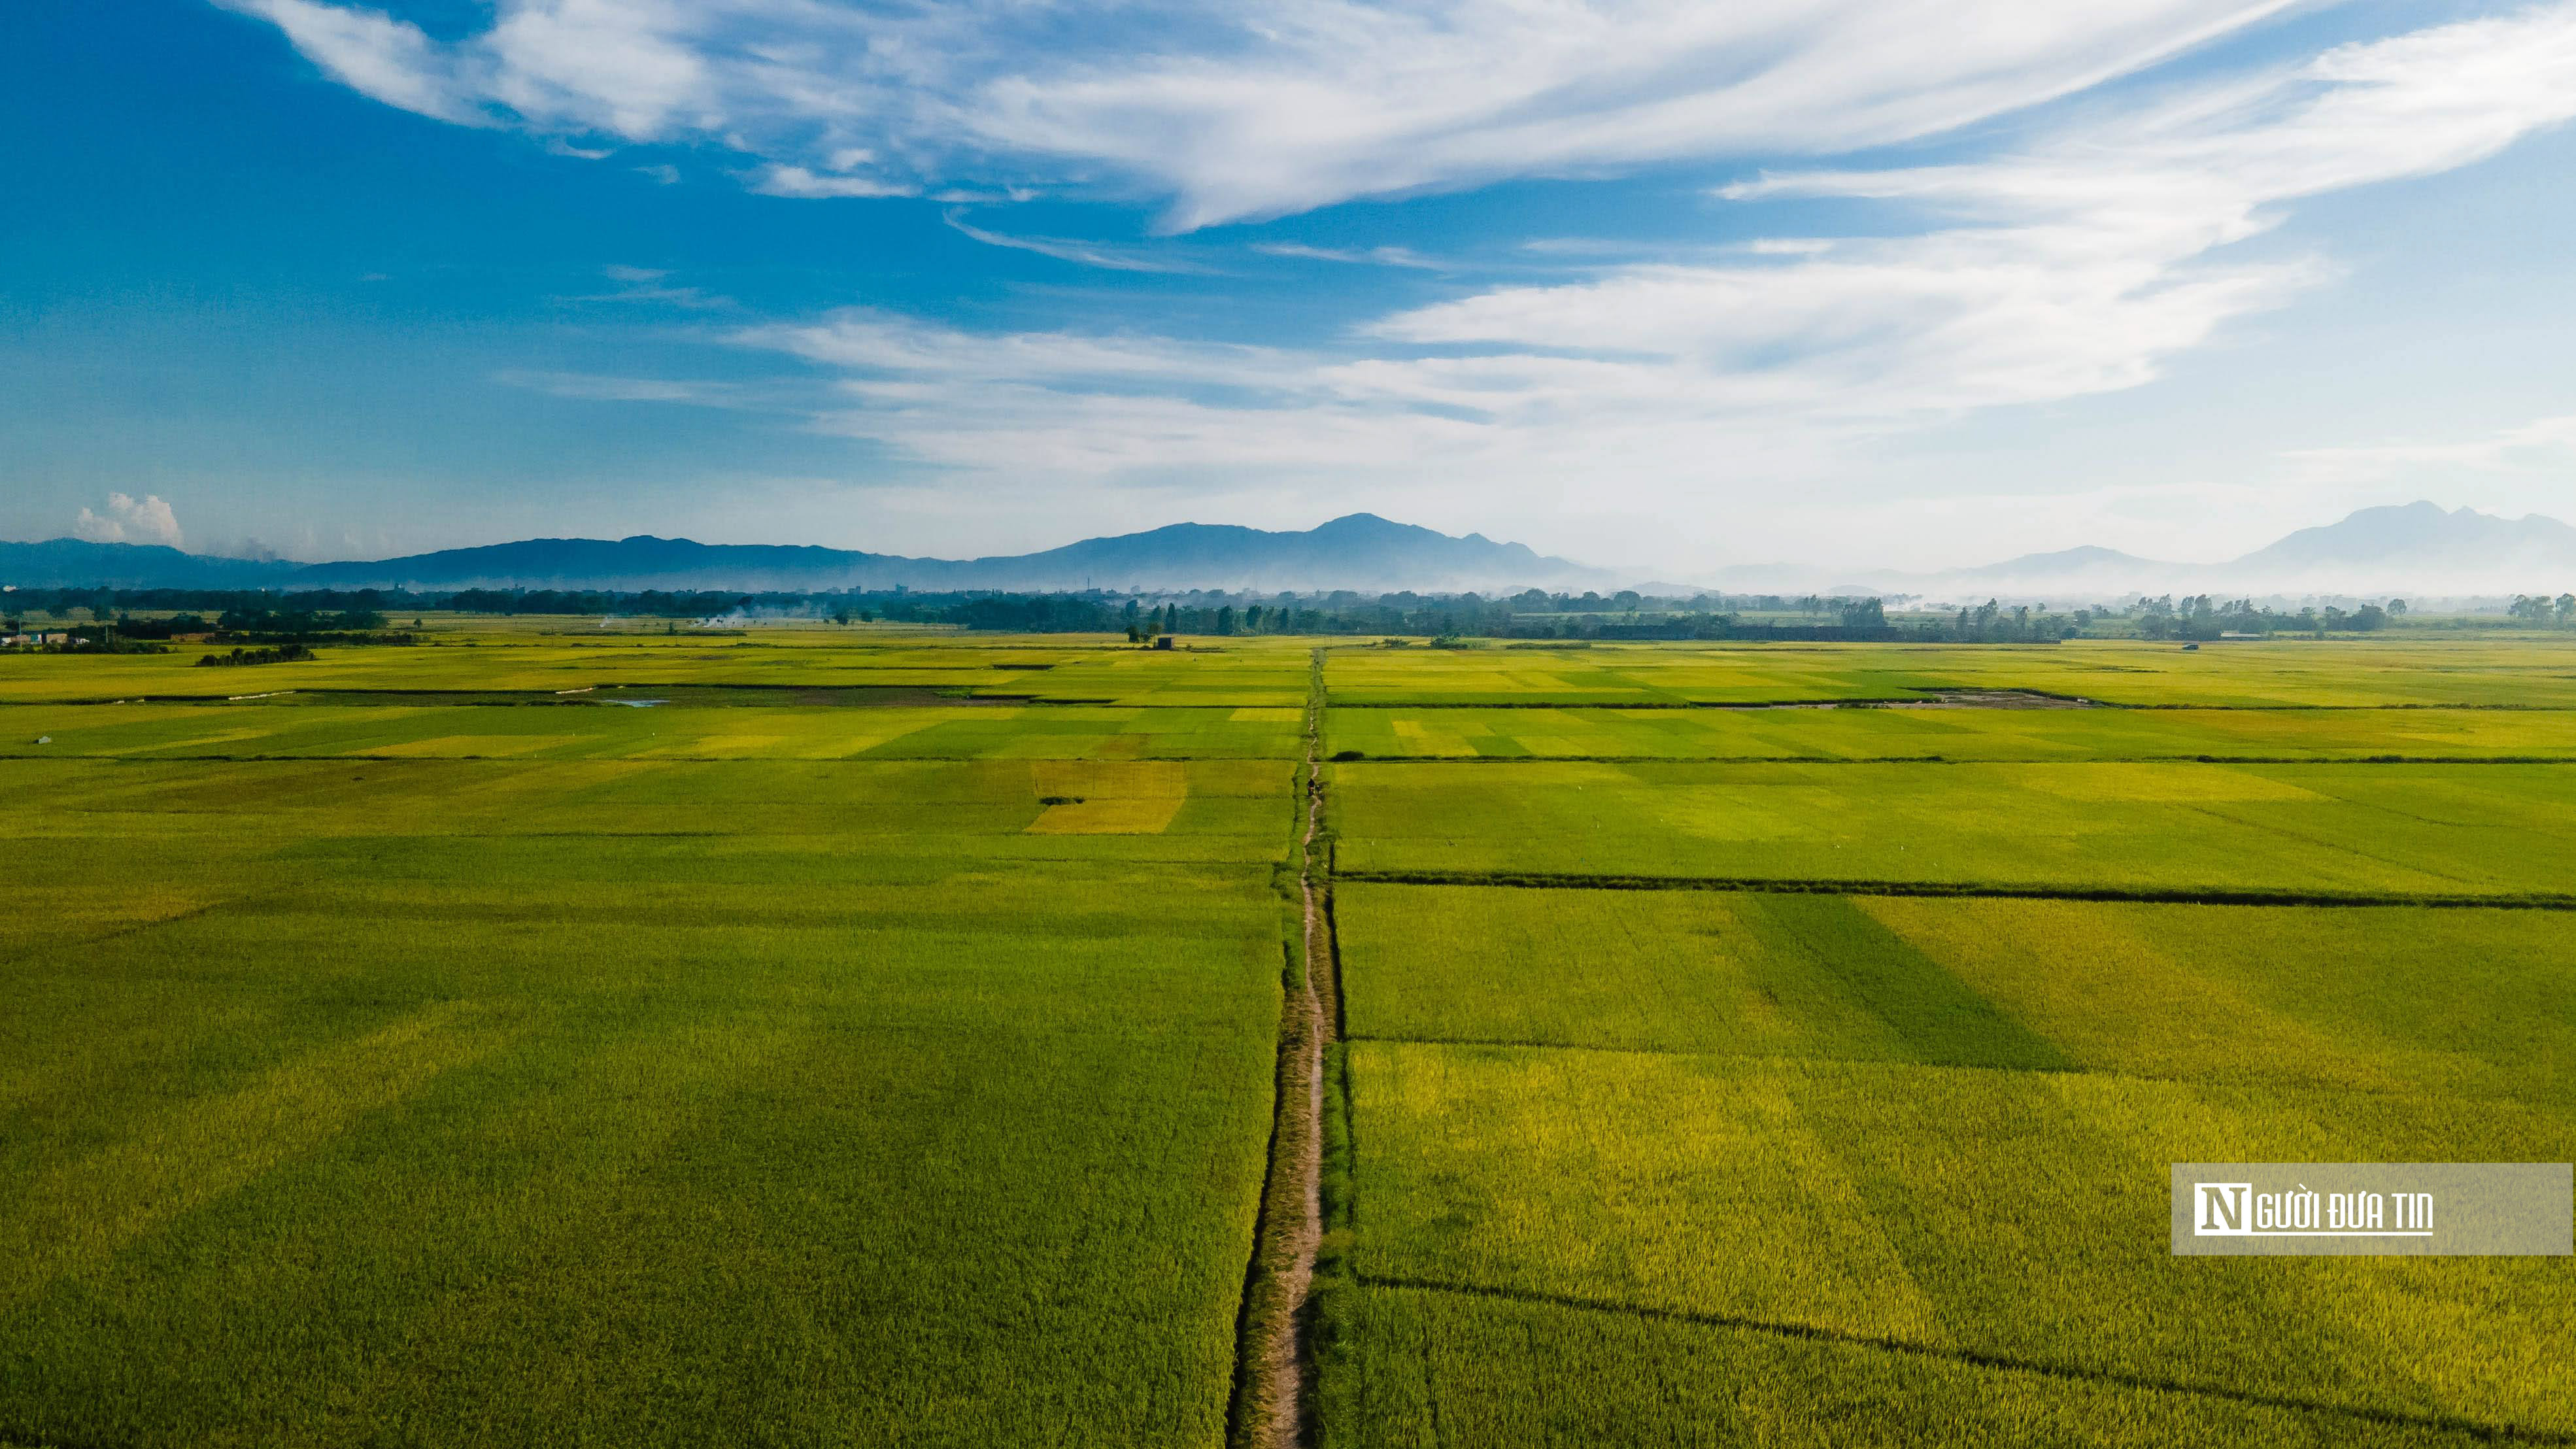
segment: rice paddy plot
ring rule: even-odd
[[[1548,762],[1502,768],[1360,763],[1329,766],[1338,871],[1473,879],[1497,874],[1889,884],[1937,889],[2493,897],[2562,897],[2576,869],[2576,770],[2551,765],[2259,766],[2156,763],[1739,765]]]
[[[711,767],[471,762],[141,765],[10,763],[0,849],[61,871],[0,928],[0,1434],[39,1443],[280,1444],[412,1441],[1014,1443],[1046,1441],[1072,1423],[1109,1442],[1206,1446],[1222,1437],[1242,1271],[1261,1179],[1279,994],[1279,907],[1266,862],[1285,832],[1284,766],[1241,776],[1265,838],[1230,864],[1123,860],[1118,836],[1027,835],[1043,789],[1193,790],[1173,831],[1228,781],[1177,765],[935,765]],[[977,845],[1038,841],[1053,858],[991,858]]]
[[[1002,695],[1028,692],[1014,686],[1044,678],[1048,671],[1111,649],[1105,642],[1058,639],[1038,644],[1010,641],[880,645],[815,634],[781,632],[743,639],[615,636],[583,640],[505,633],[450,635],[414,645],[317,645],[315,659],[238,668],[198,668],[197,660],[212,649],[179,644],[161,655],[33,655],[9,659],[0,670],[0,702],[109,701],[141,697],[213,699],[276,691],[544,692],[626,685],[686,685],[937,690]]]
[[[2060,1444],[2146,1449],[2189,1443],[2335,1446],[2339,1449],[2438,1449],[2494,1442],[2481,1433],[2038,1372],[2001,1370],[1941,1354],[1909,1354],[1825,1338],[1499,1296],[1380,1286],[1342,1286],[1326,1300],[1322,1411],[1327,1442],[1419,1449],[1466,1442],[1495,1449],[1582,1444],[1701,1446],[1756,1444],[1828,1449]]]
[[[1845,896],[1400,886],[1351,882],[1336,892],[1348,1031],[1355,1038],[1534,1044],[1770,1056],[1832,1057],[2050,1069],[2072,1065],[2068,1057]]]
[[[1290,766],[1280,761],[579,761],[409,759],[356,761],[290,760],[209,766],[193,762],[0,761],[0,788],[28,807],[0,825],[0,837],[266,838],[312,848],[329,841],[633,837],[725,840],[747,851],[898,851],[958,857],[1268,862],[1284,856]],[[1171,805],[1159,817],[1076,844],[1032,828],[1069,799],[1115,801],[1143,797]]]
[[[2176,1161],[2562,1161],[2572,1132],[2567,1114],[2443,1097],[2265,1085],[2247,1088],[2077,1072],[1361,1041],[1349,1045],[1352,1230],[1346,1259],[1358,1285],[1398,1284],[1576,1302],[2013,1364],[2075,1376],[2559,1433],[2576,1432],[2576,1372],[2552,1347],[2576,1333],[2564,1259],[2215,1259],[2179,1265],[2167,1254],[2167,1164]]]
[[[1106,644],[1039,674],[1023,675],[978,692],[1022,694],[1039,701],[1301,710],[1308,691],[1312,640],[1277,635],[1185,639],[1172,651]]]
[[[2432,709],[2290,709],[2270,710],[2025,708],[1933,705],[1817,708],[1337,708],[1327,718],[1326,750],[1380,759],[1758,759],[2008,761],[2230,758],[2370,761],[2376,759],[2576,759],[2576,711]]]
[[[1291,758],[1301,750],[1296,710],[990,705],[888,706],[714,706],[670,700],[640,709],[546,696],[544,703],[444,705],[405,695],[403,704],[0,705],[0,755],[41,759],[92,756],[138,759],[352,757],[574,760],[661,759]]]
[[[1946,691],[2023,690],[2132,706],[2279,707],[2441,706],[2576,709],[2576,640],[2537,637],[2497,641],[2404,639],[2238,641],[2187,652],[2178,645],[2134,640],[2076,641],[2057,645],[1739,644],[1619,644],[1574,648],[1522,647],[1434,650],[1336,649],[1326,672],[1334,705],[1669,705],[1925,699]]]
[[[1354,1038],[2068,1069],[2227,1084],[2280,1083],[2379,1092],[2426,1089],[2576,1113],[2576,935],[2555,912],[2381,907],[2212,906],[2072,901],[1448,887],[1346,883],[1336,892],[1348,1030]]]

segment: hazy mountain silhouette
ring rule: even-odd
[[[0,583],[22,587],[84,587],[252,589],[283,586],[305,566],[289,561],[261,561],[188,554],[169,546],[90,542],[67,537],[38,542],[0,542]]]
[[[2536,514],[2517,520],[2421,502],[2360,510],[2333,524],[2299,530],[2257,551],[2220,563],[2159,561],[2096,546],[2023,556],[1980,567],[1920,573],[1873,571],[1841,591],[1883,589],[1943,597],[1986,596],[2071,600],[2201,591],[2253,594],[2418,594],[2459,597],[2563,590],[2576,584],[2576,528]]]
[[[2300,530],[2233,563],[2232,568],[2285,574],[2388,568],[2483,575],[2496,590],[2512,590],[2523,582],[2509,576],[2524,568],[2563,575],[2576,568],[2576,527],[2536,514],[2513,521],[2464,507],[2447,511],[2429,501],[2363,509],[2335,524]]]
[[[544,588],[780,590],[878,589],[1067,591],[1085,589],[1417,590],[1429,592],[1615,586],[1622,577],[1474,534],[1456,537],[1362,513],[1336,519],[1311,530],[1274,532],[1236,526],[1179,524],[1134,534],[1090,539],[1032,555],[946,560],[804,546],[716,545],[641,535],[618,540],[537,539],[373,561],[270,565],[184,555],[174,550],[60,540],[41,544],[0,544],[0,581],[36,587],[112,583],[126,586],[340,588]]]
[[[1473,534],[1457,537],[1360,512],[1303,532],[1188,523],[1082,542],[1028,555],[949,560],[804,546],[703,544],[684,539],[537,539],[373,561],[303,565],[187,555],[166,547],[82,542],[0,543],[0,582],[28,586],[551,588],[782,591],[864,589],[1059,591],[1213,589],[1461,592],[1615,589],[1644,578],[1643,572],[1593,568]],[[2219,564],[2165,562],[2094,546],[2030,555],[1979,567],[1928,573],[1758,566],[1712,569],[1705,579],[1735,590],[1810,589],[1839,576],[1844,590],[2074,599],[2190,591],[2505,594],[2576,587],[2576,527],[2537,514],[2517,520],[2423,503],[2360,510],[2333,524],[2297,531],[2254,553]]]

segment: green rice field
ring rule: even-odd
[[[1636,645],[1443,650],[1290,638],[1193,638],[1166,652],[1104,639],[787,628],[728,637],[442,620],[413,646],[322,646],[314,662],[199,669],[193,655],[0,657],[0,1366],[0,1445],[1251,1445],[1282,1204],[1320,1190],[1312,1301],[1290,1319],[1299,1442],[1337,1446],[2467,1444],[2576,1442],[2576,1259],[2172,1257],[2166,1242],[2170,1162],[2565,1161],[2576,1156],[2576,650],[2544,641],[2407,637],[2211,646]],[[1320,1169],[1289,1156],[1296,1013],[1309,988],[1325,1003]],[[1310,758],[1322,833],[1303,840]]]

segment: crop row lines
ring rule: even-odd
[[[2576,1445],[2576,1434],[2434,1414],[2415,1413],[2245,1390],[2223,1385],[2155,1377],[1911,1341],[1741,1315],[1660,1308],[1539,1291],[1388,1276],[1359,1271],[1352,1274],[1354,1283],[1371,1288],[1482,1298],[1827,1343],[1962,1364],[1978,1368],[2207,1398],[2252,1406],[2328,1415],[2392,1426],[2464,1434],[2487,1442]]]

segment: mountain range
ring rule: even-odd
[[[2333,524],[2298,530],[2259,550],[2219,564],[2159,561],[2096,546],[2030,555],[1976,568],[1922,573],[1878,572],[1859,576],[1857,584],[1869,591],[1894,589],[1916,594],[2095,599],[2179,592],[2224,592],[2265,595],[2413,593],[2449,597],[2495,596],[2576,588],[2576,527],[2538,514],[2513,519],[2423,502],[2362,509]]]
[[[2177,592],[2495,595],[2576,587],[2576,527],[2537,514],[2514,520],[2421,502],[2360,510],[2334,524],[2300,530],[2244,557],[2218,564],[2156,561],[2097,546],[2034,554],[1972,569],[1843,573],[1788,565],[1727,567],[1686,585],[1647,583],[1639,572],[1592,567],[1474,534],[1458,537],[1360,512],[1301,532],[1186,523],[1023,555],[951,560],[802,546],[703,544],[681,538],[537,539],[379,560],[306,564],[190,555],[171,548],[63,540],[0,544],[0,582],[24,587],[363,588],[568,588],[779,591],[869,590],[1152,591],[1200,588],[1267,592],[1332,590],[1445,592],[1638,588],[1665,595],[1709,588],[2082,600]]]
[[[704,544],[683,538],[537,539],[379,560],[307,564],[251,562],[182,554],[174,549],[58,540],[32,544],[0,543],[0,581],[28,586],[358,588],[559,588],[780,591],[875,590],[1145,591],[1202,588],[1269,592],[1331,590],[1448,592],[1618,587],[1626,574],[1580,565],[1471,533],[1461,538],[1359,512],[1302,532],[1188,523],[1082,542],[1028,555],[949,560],[805,546]]]

